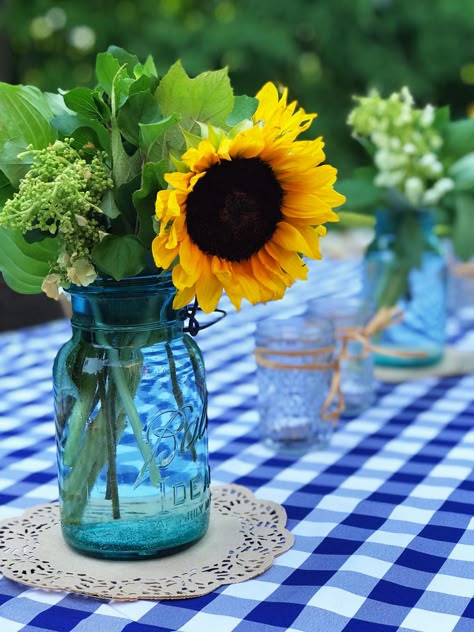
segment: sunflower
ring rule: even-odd
[[[281,298],[295,280],[307,278],[307,268],[302,256],[320,259],[319,238],[325,234],[324,223],[339,220],[333,208],[342,204],[346,199],[332,188],[336,178],[336,169],[329,165],[321,164],[325,159],[322,140],[296,140],[300,133],[307,129],[316,115],[296,108],[296,102],[288,104],[286,89],[280,99],[275,84],[267,83],[257,95],[258,108],[246,128],[228,133],[208,127],[208,136],[186,151],[181,158],[187,170],[165,174],[169,188],[158,193],[156,204],[156,213],[161,229],[151,245],[156,266],[166,269],[173,265],[172,278],[178,291],[174,303],[175,308],[184,307],[196,297],[204,312],[214,311],[224,289],[236,308],[240,309],[242,297],[253,304]]]

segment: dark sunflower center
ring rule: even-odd
[[[188,234],[193,242],[205,253],[230,261],[242,261],[248,259],[262,248],[271,238],[278,223],[282,218],[281,207],[283,196],[283,191],[270,166],[258,158],[242,159],[224,161],[209,168],[205,176],[198,181],[193,191],[188,195],[186,205],[186,222]]]

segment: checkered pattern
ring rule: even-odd
[[[202,632],[214,630],[221,632],[472,632],[474,626],[474,479],[472,468],[474,449],[474,375],[423,380],[396,385],[378,384],[375,405],[358,417],[342,421],[327,450],[310,452],[299,458],[275,453],[258,442],[256,403],[255,364],[252,355],[256,319],[302,312],[307,299],[357,287],[358,271],[352,263],[328,267],[323,263],[312,270],[309,283],[294,286],[281,303],[244,308],[239,314],[223,300],[229,316],[198,336],[208,370],[211,466],[214,483],[236,483],[247,486],[259,497],[281,502],[288,513],[288,526],[295,536],[295,547],[275,560],[275,566],[253,581],[222,587],[206,597],[179,601],[119,603],[29,589],[4,578],[0,580],[0,631],[117,632]],[[24,508],[57,498],[50,370],[56,350],[68,336],[68,324],[63,321],[0,336],[0,518],[18,515]]]

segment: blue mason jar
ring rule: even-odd
[[[365,293],[378,305],[396,305],[403,313],[402,321],[385,329],[373,340],[381,350],[374,355],[375,364],[389,366],[425,366],[435,364],[442,359],[446,336],[447,286],[447,267],[439,241],[434,229],[434,213],[429,210],[409,210],[385,209],[377,212],[375,235],[367,250],[364,261]]]
[[[98,280],[88,287],[73,286],[69,289],[72,305],[72,339],[61,348],[56,358],[53,371],[61,527],[66,542],[83,553],[98,557],[116,559],[136,559],[170,553],[190,544],[205,534],[209,523],[210,501],[207,438],[207,395],[203,360],[199,348],[191,337],[183,332],[183,316],[172,308],[175,290],[169,275],[130,278],[119,282],[108,279]]]

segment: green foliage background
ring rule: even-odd
[[[143,59],[151,52],[161,74],[179,57],[190,75],[228,65],[236,93],[254,94],[265,81],[272,80],[288,86],[292,97],[297,99],[307,110],[320,113],[311,133],[325,135],[328,159],[346,176],[362,157],[360,147],[351,139],[345,120],[352,106],[351,95],[365,93],[369,86],[377,86],[384,94],[408,84],[420,106],[428,102],[438,105],[450,104],[454,119],[474,113],[474,2],[470,0],[287,0],[98,0],[92,1],[0,0],[0,81],[33,84],[44,90],[69,89],[76,85],[92,85],[95,55],[112,43],[124,47]]]

